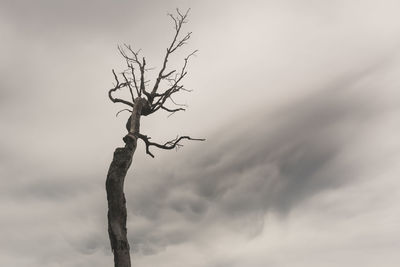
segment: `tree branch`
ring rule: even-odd
[[[175,112],[181,111],[185,111],[185,109],[183,108],[170,109],[164,106],[161,106],[161,109],[166,110],[166,111],[172,113],[168,115],[168,117],[172,116]]]
[[[126,82],[127,87],[128,86],[132,100],[133,104],[135,100],[135,97],[133,93],[132,86],[131,88],[131,83],[126,76],[125,73],[122,73],[122,75],[124,78]]]
[[[150,151],[150,146],[154,146],[161,149],[168,150],[181,147],[183,146],[180,142],[180,141],[185,139],[195,141],[204,141],[207,139],[190,138],[192,137],[186,136],[181,136],[167,142],[163,144],[160,144],[153,142],[150,141],[151,137],[138,133],[138,138],[142,139],[144,142],[146,146],[146,153],[152,157],[154,158],[154,154]]]
[[[136,81],[135,79],[135,83],[136,89],[139,89],[138,94],[140,97],[143,92],[147,97],[150,94],[146,92],[145,87],[146,82],[145,79],[145,72],[147,71],[146,66],[146,61],[144,57],[143,56],[141,61],[138,56],[139,56],[140,51],[139,49],[136,53],[130,45],[124,44],[125,49],[126,49],[130,52],[131,56],[128,56],[124,49],[120,46],[118,46],[118,49],[120,53],[126,60],[133,73],[133,76],[135,76],[133,70],[133,64],[135,64],[139,67],[140,73],[140,86],[137,86]]]
[[[114,88],[111,88],[108,93],[109,98],[113,103],[117,103],[117,102],[125,104],[133,108],[134,104],[130,102],[123,99],[113,97],[112,94],[114,92],[123,87],[127,86],[127,84],[125,83],[120,83],[116,74],[114,70],[112,70],[114,77],[115,81],[116,79],[116,86],[115,84]]]
[[[132,81],[134,85],[136,92],[140,98],[141,94],[139,88],[137,84],[136,79],[135,70],[132,64],[130,64],[128,60],[126,62],[132,76]]]
[[[173,73],[176,71],[174,70],[165,75],[164,76],[164,72],[166,68],[169,56],[177,49],[185,44],[190,38],[191,32],[185,35],[181,40],[177,41],[183,24],[187,22],[186,20],[190,9],[187,10],[185,14],[180,13],[179,9],[177,9],[178,16],[174,17],[172,14],[168,14],[172,19],[174,21],[175,29],[175,34],[173,39],[169,47],[167,48],[165,56],[163,62],[162,67],[157,78],[154,86],[151,92],[151,96],[153,96],[150,100],[151,103],[159,87],[159,85],[162,79],[165,79]]]
[[[117,118],[119,114],[124,111],[127,111],[131,113],[133,111],[128,109],[127,109],[123,109],[121,110],[116,113],[116,116]]]

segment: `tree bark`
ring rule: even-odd
[[[140,119],[142,108],[146,103],[146,100],[138,97],[135,101],[131,116],[130,131],[123,139],[125,143],[125,147],[120,147],[115,150],[112,161],[109,168],[106,181],[106,187],[108,206],[108,229],[111,246],[114,256],[114,267],[131,267],[130,252],[130,248],[127,236],[127,231],[126,224],[127,216],[126,201],[123,189],[124,185],[124,181],[128,170],[131,164],[133,156],[137,146],[137,137],[139,133],[140,123]]]

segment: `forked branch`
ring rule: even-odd
[[[129,82],[125,82],[121,83],[118,78],[114,70],[112,70],[116,84],[114,87],[114,88],[109,89],[108,95],[110,100],[114,103],[122,103],[127,105],[131,107],[135,106],[134,105],[134,98],[132,98],[133,100],[132,100],[133,102],[126,101],[126,100],[114,97],[113,94],[116,91],[124,87],[126,87]]]
[[[135,52],[130,45],[124,44],[124,48],[118,45],[118,49],[120,53],[125,59],[130,70],[132,77],[132,81],[134,84],[136,91],[137,89],[138,96],[141,96],[142,92],[144,95],[149,96],[145,89],[145,83],[146,85],[145,76],[145,72],[147,71],[146,66],[146,60],[143,56],[141,60],[139,57],[140,50],[139,50]],[[134,69],[135,64],[137,66],[140,72],[140,84],[138,85],[136,81],[135,68]],[[126,52],[128,51],[129,53]]]
[[[184,37],[179,40],[179,36],[182,28],[182,25],[187,22],[187,17],[190,10],[189,8],[183,15],[177,8],[177,15],[168,14],[174,22],[175,28],[175,34],[172,41],[170,45],[166,50],[166,54],[165,54],[161,69],[159,73],[154,86],[151,92],[151,96],[153,99],[159,87],[161,80],[166,79],[176,71],[175,69],[171,71],[164,75],[165,68],[166,69],[169,56],[180,47],[187,43],[191,36],[191,32],[187,33]],[[152,102],[152,98],[150,102]]]
[[[190,58],[196,54],[197,50],[193,51],[185,57],[181,69],[174,69],[167,71],[167,65],[170,55],[178,49],[187,43],[191,36],[191,31],[181,38],[181,33],[183,26],[187,21],[189,10],[182,14],[177,8],[176,15],[169,14],[174,23],[175,33],[171,42],[167,48],[163,61],[162,66],[157,76],[154,86],[150,92],[146,91],[148,81],[145,80],[145,75],[148,70],[146,67],[146,59],[140,56],[140,50],[136,51],[129,45],[118,46],[118,50],[125,60],[128,68],[121,73],[121,83],[113,69],[113,73],[116,84],[114,88],[110,89],[109,94],[110,100],[115,103],[117,102],[125,104],[131,107],[135,104],[135,94],[139,97],[145,96],[147,100],[148,105],[143,114],[147,116],[161,109],[171,113],[171,115],[178,111],[186,110],[181,107],[168,107],[164,105],[169,99],[174,105],[181,106],[173,101],[172,95],[181,91],[190,91],[181,84],[187,73],[187,67]],[[131,102],[124,99],[113,97],[114,92],[125,87],[128,87],[131,98]],[[159,88],[162,81],[166,81],[167,85],[165,89],[161,90]]]
[[[189,136],[179,136],[172,140],[168,141],[164,144],[160,144],[153,142],[150,141],[151,137],[149,137],[145,135],[138,133],[138,138],[142,139],[144,142],[146,146],[146,153],[152,157],[154,158],[154,154],[150,151],[150,146],[154,146],[161,149],[168,150],[181,147],[184,146],[179,142],[185,139],[195,141],[205,141],[205,139],[193,138]]]

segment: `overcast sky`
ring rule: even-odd
[[[108,1],[0,0],[0,212],[0,267],[49,267],[112,266],[113,260],[107,234],[105,180],[114,149],[122,144],[128,113],[115,114],[124,106],[110,103],[106,93],[113,83],[111,69],[122,70],[124,63],[116,50],[118,44],[128,43],[141,51],[156,73],[174,29],[166,13],[192,8],[185,30],[194,32],[190,43],[171,60],[171,67],[179,67],[188,51],[199,49],[198,56],[191,61],[185,85],[195,91],[180,95],[179,100],[189,105],[188,110],[170,117],[164,112],[142,120],[142,132],[162,142],[181,134],[207,138],[207,142],[187,143],[178,151],[154,151],[155,159],[148,157],[141,142],[125,182],[128,211],[128,229],[133,266],[218,267],[313,267],[374,266],[397,267],[400,261],[400,181],[400,33],[399,0],[371,0],[189,1]]]

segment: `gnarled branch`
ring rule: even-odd
[[[114,70],[112,70],[114,77],[114,78],[116,81],[116,85],[108,91],[108,95],[110,100],[114,103],[122,103],[127,105],[131,107],[135,106],[134,105],[134,104],[130,102],[123,99],[113,97],[112,93],[113,94],[116,91],[128,85],[126,84],[128,83],[120,83],[116,74]]]
[[[180,142],[180,141],[185,139],[195,141],[205,141],[205,139],[193,138],[189,136],[178,136],[174,139],[166,142],[167,143],[161,144],[156,143],[149,140],[152,138],[145,135],[139,133],[137,137],[143,140],[146,146],[146,153],[152,157],[154,158],[154,154],[150,151],[150,146],[154,146],[161,149],[168,150],[169,150],[183,146]]]

